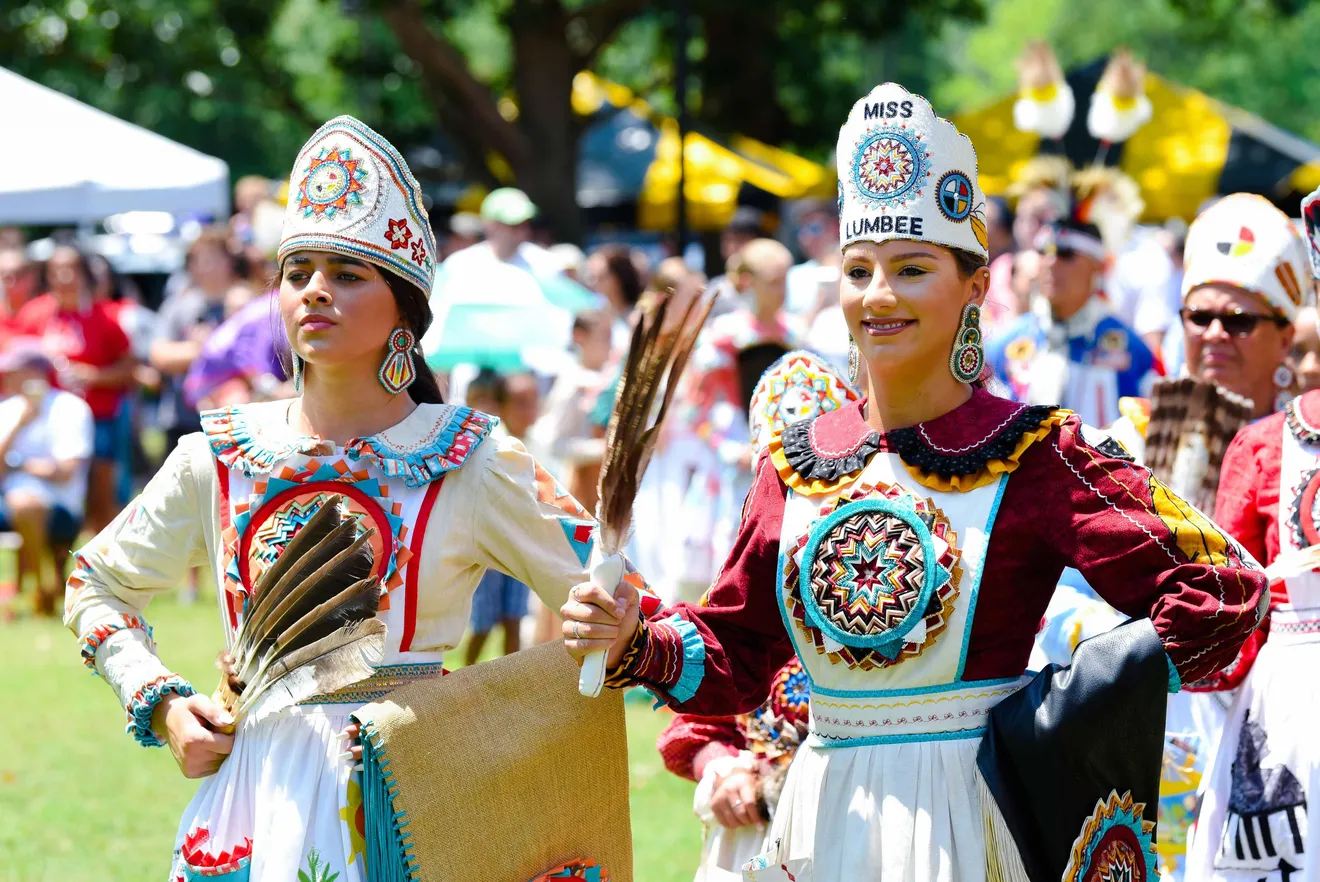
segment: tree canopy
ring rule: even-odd
[[[0,58],[12,70],[226,161],[234,173],[283,177],[298,147],[317,124],[338,113],[353,113],[404,147],[444,144],[442,162],[471,180],[492,183],[503,168],[544,207],[558,235],[576,239],[582,231],[575,205],[576,147],[582,124],[570,110],[571,78],[584,67],[629,86],[666,113],[675,111],[673,3],[620,0],[29,0],[0,14]],[[839,124],[857,96],[889,78],[929,95],[942,114],[989,100],[1015,88],[1014,57],[1029,38],[1049,39],[1065,65],[1094,59],[1125,43],[1159,72],[1299,133],[1320,139],[1320,83],[1311,49],[1320,37],[1320,6],[1290,0],[1126,0],[1122,16],[1102,4],[1079,4],[1061,0],[947,0],[918,4],[884,0],[691,0],[690,101],[694,125],[718,132],[738,132],[822,159],[831,153]]]

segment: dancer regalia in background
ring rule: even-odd
[[[748,303],[712,320],[702,334],[678,403],[673,435],[695,440],[698,453],[682,505],[673,515],[683,534],[677,600],[695,601],[706,590],[733,543],[741,505],[752,485],[752,446],[748,436],[750,402],[758,381],[770,365],[800,344],[802,333],[796,318],[784,311],[784,278],[792,259],[785,246],[773,240],[757,239],[745,246],[734,259],[739,273],[748,279]]]
[[[1213,508],[1227,449],[1237,432],[1253,420],[1276,412],[1289,397],[1293,376],[1285,361],[1292,339],[1291,323],[1302,305],[1309,272],[1305,246],[1288,217],[1260,196],[1242,193],[1227,196],[1199,215],[1190,228],[1184,254],[1182,326],[1186,333],[1188,375],[1156,382],[1151,400],[1123,399],[1119,406],[1127,415],[1112,427],[1113,436],[1177,494],[1203,509]],[[1233,674],[1217,677],[1203,685],[1193,683],[1169,701],[1157,847],[1161,873],[1166,880],[1192,879],[1184,874],[1187,837],[1197,809],[1197,797],[1208,762],[1217,750],[1233,688],[1241,681],[1245,667]],[[1272,557],[1250,534],[1237,533],[1238,523],[1220,522],[1262,561]],[[1072,618],[1077,628],[1107,621],[1104,611],[1090,616],[1080,609]]]
[[[670,772],[697,782],[693,807],[707,831],[695,882],[724,882],[738,878],[742,865],[762,851],[768,822],[775,814],[787,769],[808,729],[809,680],[799,660],[794,657],[778,674],[764,703],[752,713],[723,717],[703,717],[678,713],[658,738],[657,746]],[[823,359],[802,349],[787,354],[765,371],[751,397],[749,426],[754,459],[759,458],[770,438],[779,435],[786,426],[839,408],[859,397]]]
[[[766,698],[773,678],[796,651],[811,680],[811,732],[792,763],[763,854],[748,864],[744,877],[759,880],[908,882],[1156,877],[1153,836],[1167,689],[1209,676],[1231,661],[1264,612],[1265,576],[1233,540],[1131,459],[1118,444],[1065,410],[1003,401],[978,386],[984,367],[977,307],[987,288],[984,205],[973,146],[919,96],[887,83],[856,103],[839,136],[843,262],[841,303],[873,397],[781,430],[760,459],[734,549],[701,606],[680,605],[639,620],[604,597],[565,605],[566,633],[579,626],[592,638],[572,649],[610,648],[611,685],[643,684],[681,712],[710,715],[751,711]],[[1105,599],[1135,620],[1079,646],[1072,669],[1024,676],[1033,636],[1064,566],[1078,568]]]
[[[1218,679],[1222,687],[1238,686],[1217,751],[1204,776],[1201,809],[1188,846],[1186,879],[1231,882],[1313,882],[1320,879],[1320,862],[1314,853],[1320,838],[1320,744],[1320,679],[1320,565],[1317,490],[1320,486],[1320,392],[1311,391],[1286,403],[1282,411],[1252,424],[1238,435],[1225,455],[1215,515],[1254,554],[1267,563],[1273,586],[1269,621],[1248,644],[1231,673]],[[1314,274],[1320,278],[1320,194],[1319,190],[1302,203]]]
[[[1135,183],[1117,170],[1096,167],[1074,172],[1064,164],[1065,178],[1048,190],[1055,219],[1041,228],[1032,246],[1041,254],[1040,294],[1032,299],[1029,311],[998,329],[987,350],[990,363],[1018,400],[1035,405],[1054,403],[1070,408],[1089,424],[1106,427],[1119,417],[1118,398],[1147,395],[1154,376],[1154,356],[1135,331],[1116,316],[1103,293],[1105,272],[1116,250],[1125,242],[1143,206]]]
[[[205,413],[203,434],[185,436],[137,501],[77,555],[66,598],[66,624],[80,637],[85,664],[106,679],[127,712],[128,734],[144,746],[161,746],[168,735],[157,706],[195,690],[157,655],[145,609],[153,596],[183,583],[189,567],[211,564],[226,644],[233,651],[263,582],[325,504],[343,506],[338,519],[352,525],[379,595],[372,633],[384,633],[370,678],[325,696],[315,676],[268,691],[273,699],[239,716],[231,753],[187,771],[204,779],[178,825],[171,882],[210,878],[249,882],[288,882],[295,879],[354,881],[366,879],[363,790],[340,735],[355,710],[401,685],[439,677],[444,654],[462,639],[474,587],[488,566],[527,583],[555,609],[584,574],[594,535],[593,521],[515,441],[491,439],[495,417],[444,403],[416,345],[432,319],[427,300],[435,270],[435,244],[418,185],[394,147],[357,120],[340,116],[317,131],[296,158],[279,258],[283,323],[290,336],[302,397]],[[386,388],[369,390],[406,417],[370,436],[335,441],[317,436],[310,407],[320,385],[351,373]],[[199,695],[184,705],[192,732],[223,727],[230,718]],[[306,315],[325,316],[332,324],[301,324]],[[627,822],[613,832],[627,844]]]

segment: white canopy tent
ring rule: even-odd
[[[199,152],[0,68],[0,114],[6,122],[0,147],[0,224],[60,224],[96,221],[113,214],[136,210],[202,214],[225,218],[229,209],[229,169],[223,161]]]

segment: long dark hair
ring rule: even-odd
[[[421,347],[421,338],[429,327],[433,316],[428,297],[419,286],[390,270],[376,266],[378,270],[393,294],[401,320],[412,333],[417,341],[411,351],[416,377],[407,392],[416,404],[444,404],[444,398],[436,376],[426,363]],[[278,324],[279,332],[275,336],[279,360],[288,378],[292,376],[292,348],[279,315],[278,299],[272,312],[272,320]],[[280,287],[280,275],[267,286],[278,292]],[[285,338],[287,349],[279,345],[280,336]]]

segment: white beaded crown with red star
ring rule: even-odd
[[[429,297],[436,270],[435,241],[419,186],[402,157],[386,139],[355,118],[345,115],[326,122],[303,146],[294,165],[289,184],[289,198],[277,260],[299,250],[328,251],[362,259],[414,282]]]
[[[845,247],[857,241],[884,242],[895,239],[922,241],[963,250],[988,257],[988,245],[985,221],[985,198],[977,183],[977,157],[970,140],[946,120],[937,116],[927,100],[894,83],[884,83],[855,103],[839,135],[837,150],[841,243]]]

